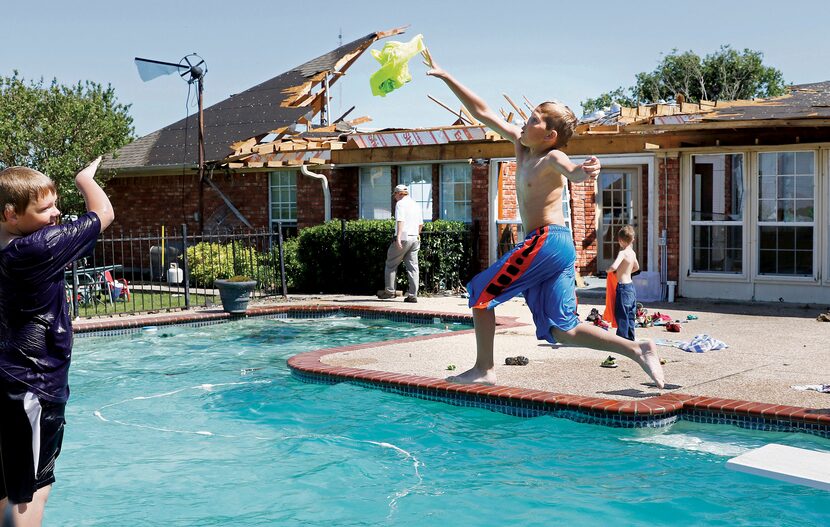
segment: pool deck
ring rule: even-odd
[[[669,333],[662,327],[637,329],[637,338],[688,340],[703,332],[729,344],[729,349],[692,354],[673,347],[658,346],[659,355],[665,359],[666,389],[658,391],[638,365],[624,358],[618,358],[619,368],[610,369],[599,367],[609,353],[584,348],[553,346],[536,340],[530,313],[521,297],[496,308],[500,323],[495,339],[498,386],[555,394],[580,397],[581,407],[594,400],[594,409],[634,410],[685,402],[704,408],[712,406],[753,413],[762,408],[765,415],[807,415],[811,419],[830,424],[830,394],[792,389],[792,385],[830,384],[830,323],[817,321],[815,316],[828,309],[794,307],[787,305],[719,303],[684,300],[673,304],[648,303],[649,312],[659,311],[684,321],[689,313],[699,318],[683,324],[681,333]],[[474,363],[475,337],[471,330],[434,338],[416,338],[330,350],[305,357],[306,364],[316,363],[328,371],[342,371],[354,375],[363,372],[399,382],[413,376],[423,385],[446,389],[441,379],[469,368]],[[465,299],[455,296],[422,297],[417,304],[404,303],[401,297],[387,301],[365,296],[321,295],[313,296],[291,296],[288,301],[252,302],[251,315],[278,307],[320,306],[337,307],[351,306],[427,315],[437,313],[470,316]],[[148,315],[101,317],[76,321],[79,331],[125,325],[137,326],[201,319],[219,319],[228,317],[217,308]],[[590,292],[581,292],[579,313],[584,317],[594,307],[603,310],[605,300]],[[504,358],[522,354],[531,360],[527,366],[504,366]],[[519,391],[487,388],[487,395],[516,395]],[[724,399],[733,400],[731,406],[725,406]],[[447,369],[455,364],[455,372]]]

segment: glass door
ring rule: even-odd
[[[600,214],[598,229],[598,264],[597,273],[603,273],[613,263],[619,249],[616,239],[617,233],[622,226],[629,224],[633,226],[636,234],[635,249],[639,258],[643,258],[639,251],[641,235],[639,222],[639,206],[638,171],[633,169],[610,168],[602,171],[598,180],[598,190],[597,195]]]

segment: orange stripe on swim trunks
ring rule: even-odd
[[[486,308],[490,301],[499,295],[526,271],[532,263],[536,255],[544,245],[548,234],[549,227],[541,227],[538,234],[526,241],[522,249],[515,250],[480,294],[473,308]]]

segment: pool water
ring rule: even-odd
[[[305,383],[292,376],[285,362],[294,354],[312,349],[447,331],[445,324],[419,325],[384,320],[341,317],[297,320],[253,319],[199,328],[167,328],[119,338],[76,338],[71,378],[72,395],[67,410],[68,428],[44,522],[50,526],[201,526],[322,525],[326,526],[613,525],[812,525],[826,522],[830,504],[828,493],[727,470],[726,459],[770,442],[830,451],[830,441],[802,434],[756,433],[735,428],[682,422],[662,431],[607,428],[546,416],[529,419],[401,396],[343,383],[331,385]]]

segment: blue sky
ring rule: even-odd
[[[135,56],[178,62],[182,56],[196,51],[207,61],[206,106],[222,100],[337,47],[340,30],[346,43],[372,32],[409,24],[408,32],[392,39],[406,40],[421,32],[435,59],[494,106],[508,108],[503,91],[519,102],[523,95],[535,102],[557,97],[580,113],[579,102],[617,87],[632,85],[635,73],[653,69],[662,54],[676,48],[706,55],[723,44],[763,51],[766,63],[783,71],[786,81],[798,84],[830,79],[830,35],[825,24],[830,10],[825,2],[701,1],[692,3],[584,1],[472,2],[420,0],[412,2],[374,1],[288,3],[179,0],[126,2],[92,0],[81,3],[51,2],[34,10],[27,1],[4,4],[4,26],[0,34],[0,75],[11,75],[14,69],[27,79],[56,78],[63,84],[86,80],[113,85],[120,101],[130,104],[137,135],[144,135],[185,117],[187,85],[174,75],[142,83],[132,62]],[[453,116],[426,98],[428,93],[457,108],[458,104],[442,82],[424,75],[425,68],[418,60],[409,64],[414,81],[385,98],[372,97],[367,79],[376,68],[374,59],[366,52],[333,89],[333,113],[357,105],[350,118],[369,114],[373,119],[366,127],[420,127],[451,124]]]

